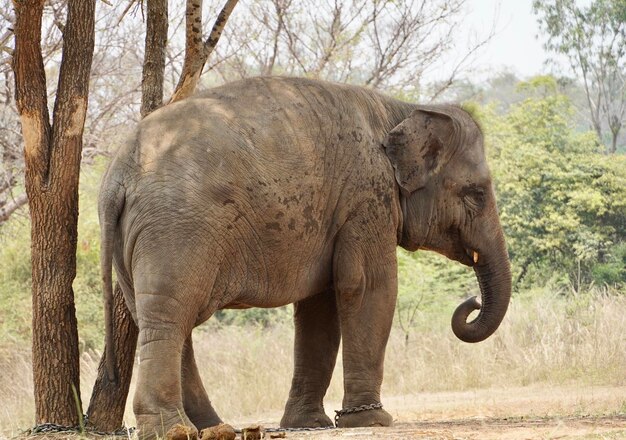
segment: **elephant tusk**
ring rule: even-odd
[[[479,254],[475,251],[473,253],[473,262],[476,263],[477,263],[479,258]]]

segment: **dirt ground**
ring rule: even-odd
[[[315,440],[346,439],[354,440],[377,439],[403,440],[407,439],[440,440],[483,440],[560,439],[626,439],[626,416],[608,416],[596,417],[574,416],[574,417],[502,419],[498,418],[474,419],[457,419],[449,421],[429,422],[399,422],[392,428],[362,428],[347,430],[336,430],[312,433],[286,433],[284,438],[293,440],[300,439]]]
[[[492,389],[461,392],[437,393],[421,393],[409,396],[384,398],[385,408],[394,416],[395,426],[391,428],[334,429],[314,432],[287,432],[283,438],[291,440],[363,440],[368,439],[401,440],[415,439],[428,440],[501,440],[570,439],[585,440],[626,439],[626,387],[546,387],[534,386],[522,388]],[[276,412],[267,415],[261,420],[239,420],[232,424],[236,429],[258,423],[266,427],[276,427],[281,414]],[[89,435],[84,436],[61,434],[34,437],[38,440],[82,439],[86,438],[101,439],[106,437]],[[327,409],[335,407],[333,402],[327,402]],[[270,439],[269,432],[265,438]]]
[[[314,432],[287,432],[285,439],[318,440],[345,439],[354,440],[377,439],[401,440],[410,439],[437,440],[507,440],[550,439],[626,439],[626,387],[535,387],[444,393],[427,393],[384,399],[386,408],[394,416],[395,426],[391,428],[364,428],[344,430],[340,429]],[[273,426],[272,420],[265,420],[265,426]],[[276,414],[271,417],[276,421],[280,415]]]

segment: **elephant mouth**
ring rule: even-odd
[[[455,249],[453,255],[448,256],[449,258],[462,264],[465,266],[475,268],[479,265],[480,261],[482,264],[481,257],[480,258],[481,253],[474,247],[470,247],[462,246],[461,248]]]
[[[482,253],[479,248],[479,247],[472,244],[463,239],[459,230],[454,235],[452,242],[451,250],[450,254],[444,253],[447,257],[464,265],[470,267],[475,268],[479,262],[483,262],[481,258]]]
[[[477,251],[472,248],[465,248],[465,253],[468,258],[469,256],[470,264],[468,265],[472,266],[476,265],[478,263],[480,255],[478,251]]]
[[[463,234],[461,230],[454,228],[454,230],[450,231],[451,241],[451,246],[452,250],[449,255],[444,253],[447,257],[464,265],[470,267],[475,268],[479,262],[483,262],[481,258],[482,253],[478,246],[475,245],[467,240],[467,234]]]
[[[460,263],[466,266],[474,268],[484,261],[477,247],[469,246],[462,244],[455,246],[451,246],[447,249],[441,249],[436,247],[420,246],[419,249],[422,249],[436,252],[441,254],[452,260]]]

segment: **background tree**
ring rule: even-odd
[[[98,369],[98,373],[87,412],[89,425],[104,431],[112,431],[119,428],[122,424],[126,401],[130,385],[138,335],[138,330],[126,305],[119,283],[115,283],[112,310],[115,327],[113,334],[113,345],[105,347]],[[168,27],[168,7],[167,0],[151,0],[147,2],[145,52],[142,74],[142,92],[141,115],[143,118],[162,105],[163,97],[163,84]],[[107,370],[107,361],[110,356],[115,357],[117,377],[109,378]]]
[[[621,261],[626,243],[626,158],[622,155],[608,157],[602,154],[594,133],[577,131],[573,123],[574,110],[570,99],[558,91],[557,81],[548,75],[519,83],[518,89],[528,97],[512,106],[506,114],[499,116],[489,106],[483,111],[494,178],[496,182],[499,208],[518,282],[522,281],[530,269],[534,269],[534,281],[544,282],[554,275],[562,277],[567,284],[578,291],[583,282],[626,284],[626,272]]]
[[[96,9],[95,48],[90,77],[90,103],[87,113],[83,138],[82,161],[91,165],[98,156],[108,156],[123,137],[130,123],[140,120],[137,110],[141,97],[141,84],[136,75],[140,68],[143,56],[142,52],[130,36],[140,34],[144,25],[138,17],[130,17],[122,21],[121,15],[129,0],[111,0],[111,4],[101,3],[102,7]],[[15,87],[11,63],[13,50],[13,38],[0,37],[0,225],[16,213],[26,214],[22,209],[28,202],[23,180],[24,174],[23,141],[20,131],[19,119],[14,99]],[[62,39],[63,10],[66,0],[45,1],[43,10],[41,48],[46,78],[48,96],[55,96],[57,85],[56,78],[61,57]],[[0,20],[7,31],[4,35],[12,37],[15,21],[11,0],[0,0]]]
[[[184,62],[178,83],[169,102],[174,102],[183,99],[192,95],[195,90],[208,58],[214,50],[221,36],[225,26],[238,0],[228,0],[220,12],[206,41],[203,44],[202,27],[202,0],[187,0],[186,9],[186,26],[185,55]]]
[[[393,93],[429,100],[434,99],[461,76],[471,70],[474,56],[494,35],[494,27],[481,36],[459,34],[459,27],[467,7],[467,0],[412,0],[400,2],[388,0],[324,0],[255,0],[244,4],[232,27],[226,31],[226,43],[217,49],[213,64],[214,72],[225,80],[262,74],[281,74],[305,76],[374,87]],[[426,72],[438,69],[441,78],[436,87],[427,88],[424,79]],[[454,44],[465,46],[461,56],[456,59],[449,57]],[[444,60],[448,65],[448,69],[440,69]]]
[[[87,112],[89,77],[94,45],[95,0],[69,0],[67,6],[67,18],[63,24],[63,45],[56,99],[51,123],[48,113],[46,79],[41,43],[43,0],[15,2],[15,48],[13,54],[16,100],[24,139],[25,185],[30,203],[33,320],[32,335],[34,386],[37,423],[52,422],[67,425],[76,425],[82,412],[80,401],[78,339],[72,283],[76,273],[76,256],[78,201],[78,186],[84,122]]]
[[[608,143],[607,152],[616,153],[618,140],[624,120],[626,109],[626,0],[592,0],[588,6],[579,6],[575,0],[533,0],[533,8],[538,17],[541,28],[547,35],[546,49],[566,57],[572,70],[582,81],[585,91],[591,124],[601,141]],[[608,129],[608,140],[605,135]]]

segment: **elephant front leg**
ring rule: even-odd
[[[295,337],[294,360],[294,373],[290,392],[280,426],[296,428],[305,427],[319,427],[332,426],[333,422],[325,413],[323,405],[323,399],[329,386],[337,355],[340,338],[339,323],[334,292],[328,291],[294,304]]]
[[[186,340],[183,348],[182,363],[182,381],[183,403],[185,412],[191,421],[196,426],[198,430],[217,425],[223,421],[220,418],[214,410],[201,380],[195,359],[191,334]]]
[[[380,393],[383,376],[383,366],[385,350],[391,328],[397,292],[397,275],[395,249],[382,250],[378,248],[378,253],[355,250],[347,246],[336,256],[335,269],[335,280],[338,310],[343,344],[344,386],[344,396],[342,409],[349,411],[339,416],[338,427],[392,426],[393,422],[392,416],[381,408],[368,409],[359,411],[363,406],[381,404]],[[366,255],[372,256],[376,255],[377,261],[368,261]]]

